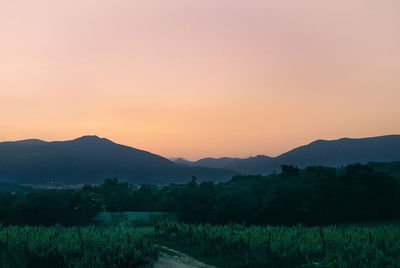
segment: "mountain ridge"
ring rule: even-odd
[[[206,158],[195,161],[191,161],[181,158],[169,160],[159,155],[147,151],[116,143],[108,139],[99,137],[95,135],[87,135],[72,140],[47,142],[39,139],[0,142],[0,181],[29,184],[58,183],[66,184],[101,183],[105,178],[116,177],[134,184],[158,184],[181,183],[189,181],[193,175],[200,180],[222,181],[230,179],[234,174],[267,174],[279,171],[281,165],[294,165],[300,167],[316,165],[321,165],[338,167],[357,162],[363,163],[370,162],[385,162],[400,161],[400,135],[390,135],[355,139],[351,138],[342,138],[334,140],[316,140],[308,144],[300,146],[275,157],[262,155],[246,158],[225,157],[217,158]]]
[[[101,183],[104,179],[116,177],[134,184],[158,184],[181,183],[189,181],[193,175],[200,180],[213,180],[218,181],[230,179],[236,172],[228,170],[199,167],[183,167],[159,155],[131,147],[115,143],[110,140],[93,135],[83,136],[73,140],[48,142],[42,141],[31,142],[21,141],[0,143],[0,180],[10,182],[32,184],[58,183],[63,184]]]
[[[348,138],[348,137],[332,140],[319,139],[293,149],[274,157],[262,155],[246,158],[229,158],[234,160],[227,165],[223,158],[205,158],[189,163],[192,166],[197,166],[212,167],[216,168],[221,167],[245,174],[268,174],[272,172],[279,171],[281,165],[294,165],[300,167],[305,167],[311,165],[323,165],[337,167],[357,162],[363,163],[370,162],[388,162],[400,160],[400,135],[393,134],[389,135],[361,138]],[[209,162],[209,159],[213,159],[212,166]]]

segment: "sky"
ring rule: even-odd
[[[116,142],[169,157],[183,157],[194,160],[204,157],[217,157],[226,156],[245,157],[261,154],[274,156],[317,139],[357,138],[400,133],[400,0],[248,0],[244,1],[226,0],[72,0],[64,1],[42,0],[2,0],[0,4],[0,141],[34,138],[46,140],[67,140],[90,134],[108,138]]]

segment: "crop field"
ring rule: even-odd
[[[219,226],[182,224],[167,222],[159,222],[155,227],[155,234],[161,243],[178,249],[220,267],[349,267],[400,267],[400,227],[396,225],[390,226],[365,227],[349,226],[308,227],[301,226],[291,227],[273,227],[269,226],[263,227],[257,226],[247,227],[240,225],[231,225]]]
[[[0,267],[89,267],[103,268],[110,267],[138,267],[151,266],[157,258],[157,252],[155,248],[136,234],[133,228],[117,228],[119,227],[107,228],[90,226],[88,227],[74,227],[68,228],[56,226],[57,227],[26,227],[10,226],[8,227],[0,227]]]
[[[63,227],[59,226],[45,227],[0,226],[0,268],[11,267],[126,267],[151,267],[157,263],[158,251],[166,247],[180,251],[200,261],[219,267],[341,267],[400,267],[400,226],[396,223],[369,225],[365,226],[351,225],[316,227],[307,227],[300,225],[292,227],[227,225],[190,224],[161,220],[145,226],[124,225],[110,226]],[[164,262],[173,259],[164,254]]]

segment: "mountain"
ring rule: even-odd
[[[171,158],[170,160],[178,164],[186,166],[196,166],[193,164],[194,163],[190,161],[183,158]]]
[[[182,166],[158,155],[126,146],[117,144],[107,139],[94,136],[84,136],[77,139],[66,141],[47,142],[39,140],[27,140],[12,142],[0,142],[0,181],[30,184],[51,184],[70,185],[88,183],[101,183],[106,178],[117,177],[135,184],[157,184],[180,183],[189,181],[193,175],[200,180],[228,180],[237,172],[215,168]]]
[[[257,156],[243,159],[241,158],[221,157],[223,158],[207,158],[201,159],[197,161],[192,162],[188,160],[181,158],[176,158],[172,160],[176,163],[185,166],[198,167],[221,168],[223,169],[235,171],[242,174],[259,174],[266,173],[264,170],[265,168],[270,166],[271,163],[273,163],[274,158],[263,155],[259,155]],[[268,170],[267,173],[270,173]]]
[[[294,164],[302,167],[316,164],[330,166],[342,166],[350,163],[361,162],[359,163],[376,162],[383,162],[400,161],[400,135],[389,135],[385,136],[356,139],[344,138],[337,140],[328,141],[324,140],[318,140],[304,146],[299,147],[277,157],[278,163]]]
[[[192,165],[197,166],[201,166],[217,168],[225,168],[229,169],[228,167],[232,165],[236,166],[235,165],[234,163],[238,160],[241,160],[238,158],[222,157],[224,158],[216,158],[218,159],[212,158],[207,158],[201,159],[193,163],[195,164]]]
[[[267,174],[275,171],[279,171],[281,165],[294,165],[300,167],[304,167],[312,165],[323,165],[336,167],[358,162],[362,163],[373,162],[383,162],[400,161],[400,135],[389,135],[376,137],[356,139],[344,138],[336,140],[318,140],[306,145],[297,148],[273,158],[261,155],[244,159],[232,158],[220,158],[216,159],[210,158],[206,158],[195,162],[191,162],[186,165],[230,169],[245,174]]]
[[[47,142],[34,139],[0,143],[0,181],[5,182],[38,185],[52,185],[59,186],[89,183],[101,183],[106,178],[116,177],[135,184],[162,184],[187,182],[195,175],[199,181],[209,180],[220,181],[229,179],[237,173],[248,174],[266,174],[280,170],[280,166],[285,164],[303,167],[312,165],[341,166],[352,163],[383,162],[400,161],[400,135],[392,135],[369,138],[355,139],[345,138],[337,140],[318,140],[306,145],[294,149],[276,157],[270,157],[261,155],[244,159],[236,158],[207,158],[194,162],[179,158],[172,161],[152,153],[126,146],[117,144],[109,140],[95,136],[86,136],[68,141]]]

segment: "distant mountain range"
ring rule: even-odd
[[[330,141],[324,140],[318,140],[304,146],[299,147],[276,157],[270,157],[261,155],[244,159],[236,158],[206,158],[193,162],[180,158],[173,160],[182,165],[194,167],[203,167],[222,168],[235,171],[244,174],[267,174],[275,171],[279,171],[281,165],[294,165],[300,167],[304,167],[312,165],[320,165],[337,167],[346,165],[352,163],[383,162],[400,161],[400,135],[390,135],[377,137],[356,139],[344,138]]]
[[[207,158],[194,162],[179,158],[172,161],[152,153],[126,146],[117,144],[107,139],[94,136],[84,136],[80,138],[68,141],[47,142],[35,139],[12,142],[0,142],[0,181],[14,183],[60,187],[89,183],[95,184],[102,183],[104,179],[117,177],[122,180],[135,184],[158,184],[181,183],[190,181],[192,176],[196,176],[199,181],[226,181],[236,174],[267,174],[280,170],[280,166],[285,164],[303,167],[312,165],[341,166],[357,162],[365,163],[370,161],[377,162],[383,162],[400,161],[400,135],[391,135],[378,137],[358,139],[352,139],[346,138],[332,141],[318,140],[307,145],[296,148],[277,157],[270,157],[261,155],[245,159],[235,158]]]
[[[0,181],[24,184],[42,185],[58,187],[62,185],[72,185],[88,183],[101,183],[106,178],[117,178],[136,184],[156,184],[181,183],[190,181],[192,176],[196,176],[199,181],[206,180],[220,181],[229,179],[237,173],[229,170],[204,167],[190,167],[180,165],[160,156],[148,152],[117,144],[109,140],[95,136],[85,136],[74,140],[66,141],[47,142],[40,140],[27,140],[12,142],[0,142]]]

